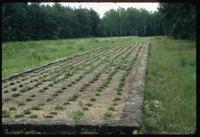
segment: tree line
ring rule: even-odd
[[[157,12],[149,12],[145,9],[127,8],[129,9],[120,8],[116,10],[111,9],[104,14],[103,18],[100,18],[97,12],[92,9],[87,9],[79,7],[75,9],[70,7],[65,7],[57,3],[53,4],[53,6],[45,5],[38,3],[3,3],[2,8],[2,38],[3,42],[10,41],[34,40],[53,39],[75,38],[82,37],[117,36],[128,36],[132,35],[143,36],[168,35],[173,36],[177,38],[193,38],[196,36],[195,32],[196,10],[194,5],[186,3],[180,4],[175,4],[161,3]]]

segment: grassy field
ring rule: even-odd
[[[138,42],[151,41],[152,45],[148,62],[147,76],[144,94],[145,100],[144,112],[142,118],[141,128],[140,133],[188,133],[190,134],[196,132],[196,46],[195,42],[182,40],[176,40],[166,37],[114,37],[110,38],[89,38],[77,39],[40,41],[18,42],[3,43],[2,47],[3,53],[3,57],[2,64],[3,62],[2,71],[4,77],[14,73],[22,71],[28,68],[49,62],[54,60],[99,47],[111,45],[127,45]]]
[[[184,133],[193,134],[196,130],[196,46],[195,42],[186,41],[182,40],[175,40],[163,37],[152,37],[152,45],[149,58],[148,63],[146,82],[144,94],[145,100],[144,113],[142,119],[142,126],[141,133]]]

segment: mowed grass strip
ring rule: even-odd
[[[143,39],[139,37],[107,37],[103,38],[89,38],[71,39],[51,40],[33,41],[11,42],[3,43],[2,46],[3,59],[2,62],[2,73],[3,77],[19,72],[23,71],[32,67],[35,67],[42,64],[50,62],[54,60],[66,57],[72,55],[87,51],[92,49],[101,47],[106,46],[125,45],[129,45],[134,43],[137,42],[143,41]]]
[[[144,111],[142,118],[141,128],[140,132],[148,134],[149,133],[183,133],[190,134],[195,133],[196,129],[196,46],[195,42],[183,40],[175,40],[170,38],[162,37],[152,37],[152,46],[150,50],[150,55],[148,61],[147,73],[145,89],[144,94],[144,98],[145,102]]]

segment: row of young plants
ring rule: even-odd
[[[27,102],[31,101],[31,98],[27,98],[26,100]],[[54,96],[54,97],[59,94],[56,93],[52,95]],[[31,97],[35,97],[37,95],[34,94],[32,95],[31,96]],[[58,91],[58,93],[62,93],[62,91]],[[76,97],[75,94],[73,98]],[[22,103],[19,104],[22,105]],[[46,90],[45,88],[44,90]]]
[[[132,70],[136,60],[137,60],[139,53],[141,50],[142,46],[140,46],[137,51],[135,55],[134,56],[133,58],[132,56],[132,60],[125,59],[126,64],[127,64],[129,65],[124,65],[125,67],[121,69],[125,71],[124,72],[121,78],[120,77],[120,81],[117,88],[116,89],[116,95],[112,102],[113,102],[111,106],[106,110],[108,111],[104,114],[104,118],[107,119],[112,118],[112,112],[115,111],[115,106],[117,106],[118,105],[120,100],[121,100],[120,96],[122,96],[124,85],[125,87],[125,82],[128,76]]]
[[[105,87],[108,86],[109,82],[113,79],[112,78],[117,71],[117,70],[122,62],[123,62],[123,57],[120,59],[116,58],[117,61],[113,61],[116,63],[112,64],[108,64],[110,65],[106,67],[109,67],[115,64],[116,64],[116,66],[113,70],[108,76],[105,83],[104,81],[98,90],[98,87],[97,90],[95,94],[95,96],[99,96],[100,96],[100,92],[103,92],[103,89],[107,88]],[[86,107],[91,106],[92,106],[92,102],[94,102],[97,100],[95,99],[97,98],[94,97],[90,98],[90,102],[85,104]],[[125,59],[127,56],[128,55],[135,49],[133,48],[132,50],[128,49],[129,50],[126,50],[130,52],[127,54],[122,54],[120,55],[124,55]],[[99,74],[100,73],[97,73],[97,77]]]
[[[28,77],[30,76],[29,72],[28,74],[26,74],[23,76],[20,76],[21,79],[22,77],[21,81],[24,81],[28,79],[29,78],[30,79],[28,83],[32,83],[34,81],[38,79],[39,81],[39,78],[37,78],[33,80],[32,81],[33,77],[32,78]],[[46,73],[49,73],[49,76],[50,75],[55,73],[56,69],[47,70],[49,69],[47,69]],[[3,86],[3,88],[7,88],[6,87],[14,85],[15,83],[13,80],[11,83],[10,81],[10,84]],[[77,60],[71,63],[73,63],[80,62],[81,59],[83,60],[84,58],[80,58],[80,60]],[[40,72],[39,76],[40,74],[40,78],[43,77],[48,76],[46,74],[42,75]],[[63,65],[69,65],[69,64],[68,60],[67,62],[63,63]],[[18,77],[15,78],[17,84],[18,83],[20,83],[20,81],[16,79],[18,79]],[[57,68],[58,69],[62,69],[59,65]],[[45,68],[41,68],[40,70],[44,70],[43,69],[45,70]],[[48,72],[50,71],[54,71],[51,73]],[[73,61],[71,60],[73,59],[69,60],[69,61]],[[26,75],[28,76],[26,77],[25,77]],[[37,76],[39,75],[34,75]],[[60,64],[62,64],[61,62]],[[50,65],[49,67],[51,67]],[[24,76],[25,78],[23,78]]]
[[[20,92],[25,92],[35,87],[34,86],[36,86],[36,87],[42,84],[42,82],[39,82],[37,80],[33,80],[39,83],[37,83],[37,84],[33,86],[34,87],[29,87],[26,85],[24,86],[23,84],[19,84],[19,88],[20,86],[21,88]],[[14,93],[13,96],[16,97],[20,95],[19,93]],[[15,86],[13,89],[12,87],[12,91],[16,91],[17,90]],[[8,92],[6,89],[6,94]],[[52,86],[52,84],[49,85]],[[45,86],[44,89],[46,89]],[[43,82],[45,82],[44,80]],[[14,86],[14,83],[13,84]]]

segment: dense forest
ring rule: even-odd
[[[196,9],[195,5],[188,3],[178,3],[174,4],[164,3],[160,3],[160,5],[157,12],[151,13],[144,9],[129,8],[127,9],[120,8],[116,10],[112,9],[104,14],[103,18],[100,18],[97,12],[92,9],[85,9],[80,7],[76,9],[69,7],[65,7],[57,3],[52,6],[47,5],[43,5],[39,3],[4,3],[2,6],[2,38],[3,42],[10,41],[35,40],[52,39],[75,38],[79,37],[114,36],[136,36],[134,35],[141,36],[168,35],[178,38],[195,38],[196,36],[195,32],[196,18]]]

